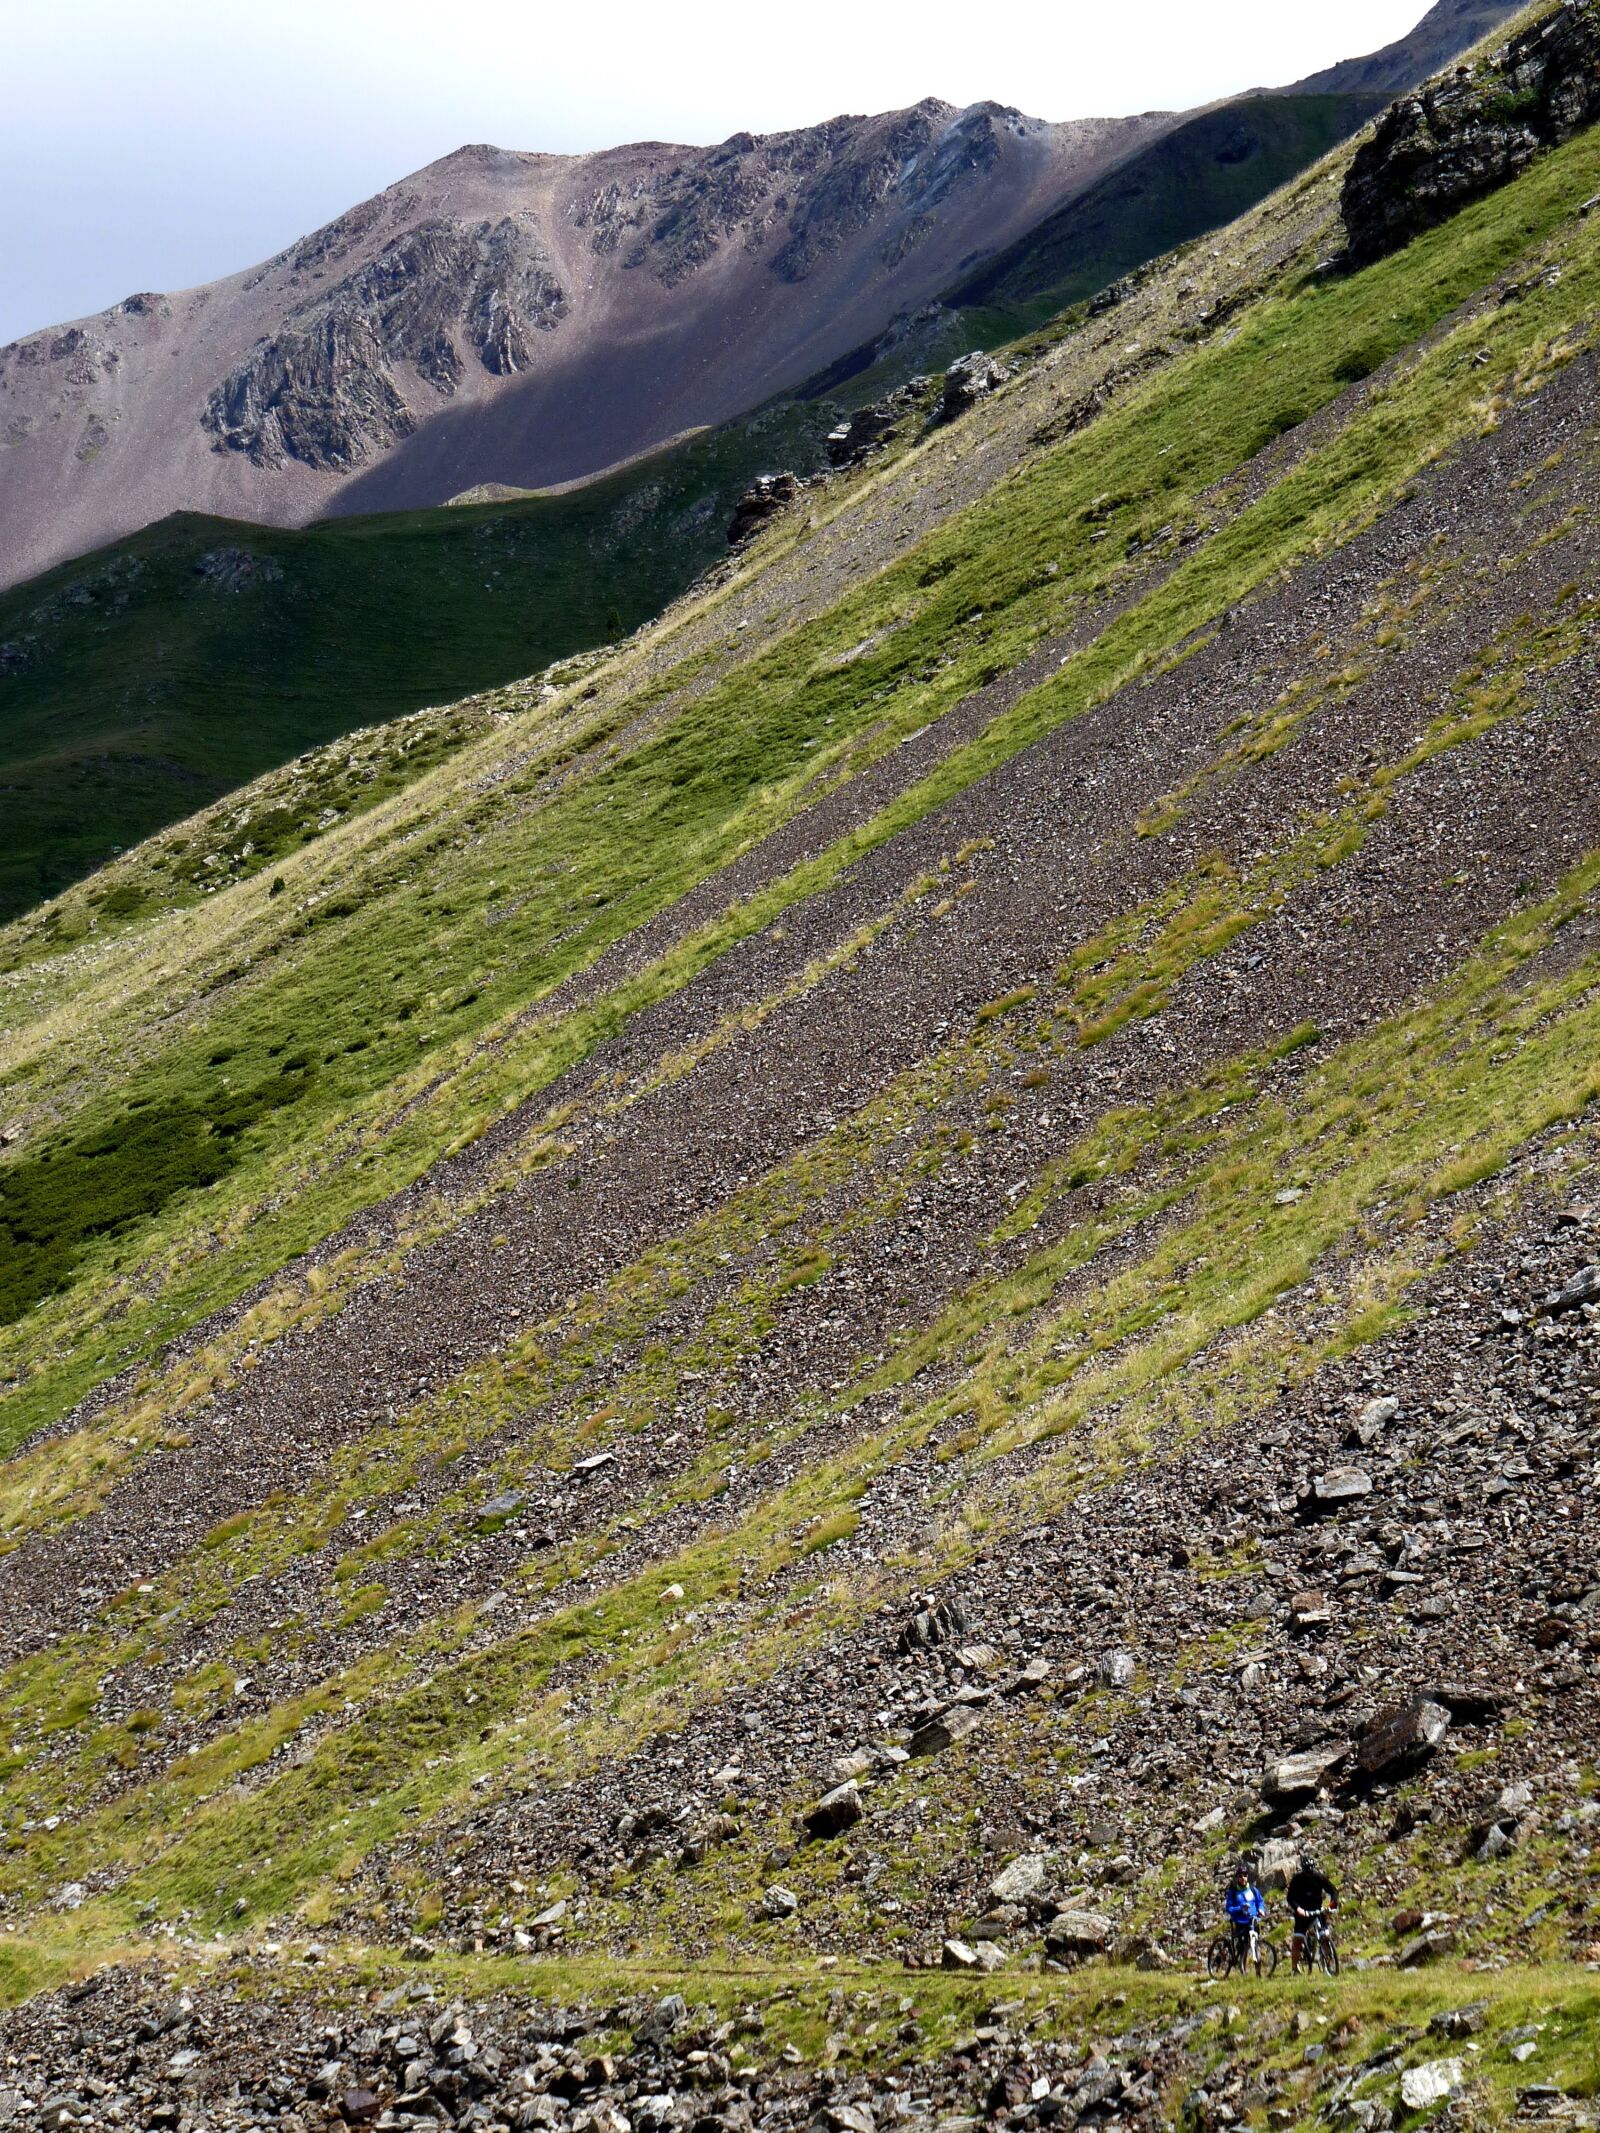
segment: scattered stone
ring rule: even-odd
[[[924,1724],[914,1733],[910,1742],[910,1753],[913,1758],[922,1758],[942,1753],[969,1737],[981,1723],[980,1708],[967,1704],[958,1704],[948,1708]]]
[[[1401,2076],[1400,2089],[1401,2099],[1407,2110],[1424,2110],[1449,2101],[1459,2093],[1464,2083],[1464,2062],[1457,2057],[1428,2062],[1407,2070]]]
[[[857,1784],[852,1780],[838,1786],[823,1797],[804,1817],[806,1833],[815,1841],[826,1841],[840,1835],[863,1820],[865,1812]]]

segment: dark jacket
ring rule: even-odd
[[[1294,1912],[1310,1913],[1321,1909],[1329,1902],[1337,1903],[1339,1890],[1319,1871],[1300,1868],[1289,1881],[1286,1895],[1289,1908]]]

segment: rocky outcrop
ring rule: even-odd
[[[1013,375],[1010,368],[991,355],[978,350],[959,359],[946,371],[939,418],[948,422],[965,413]]]
[[[738,547],[749,541],[797,497],[803,484],[792,471],[759,477],[739,499],[728,533],[729,547]]]
[[[825,442],[830,464],[839,469],[859,464],[894,438],[902,426],[921,406],[929,381],[919,377],[883,399],[856,410],[827,435]]]
[[[353,469],[414,431],[419,418],[408,392],[407,371],[439,397],[454,395],[469,359],[493,377],[509,377],[529,366],[535,334],[553,329],[566,313],[567,299],[534,224],[523,215],[471,226],[435,219],[409,230],[337,286],[289,315],[280,333],[260,343],[209,397],[202,420],[217,449],[244,453],[257,465],[276,468],[290,458],[320,470]]]
[[[1352,265],[1367,265],[1397,250],[1468,203],[1505,185],[1543,150],[1558,145],[1600,116],[1600,0],[1568,0],[1479,69],[1463,69],[1392,106],[1353,161],[1341,202]]]

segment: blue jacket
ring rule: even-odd
[[[1267,1907],[1262,1891],[1252,1882],[1241,1890],[1230,1883],[1225,1895],[1225,1910],[1230,1920],[1239,1926],[1247,1926],[1256,1921],[1266,1919]]]

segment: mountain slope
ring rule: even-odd
[[[89,2103],[301,2115],[678,2126],[927,2121],[1306,2124],[1360,2103],[1376,2125],[1452,2093],[1483,2123],[1592,2102],[1600,1711],[1600,1272],[1600,821],[1595,682],[1600,131],[1584,130],[1390,257],[1335,275],[1347,151],[1050,344],[990,401],[772,526],[733,571],[584,675],[260,874],[237,843],[271,788],[193,821],[8,932],[0,1513],[0,1978],[16,1997],[122,1956],[193,1990],[143,2037],[157,1973],[124,1973],[16,2015],[13,2052],[39,2106],[69,2036]],[[1315,1845],[1339,1883],[1348,1980],[1195,1991],[1227,1860],[1264,1845],[1269,1878]],[[200,848],[222,885],[198,907],[173,873]],[[138,890],[139,912],[82,932],[90,901]]]
[[[1011,244],[1178,122],[1171,114],[1048,125],[990,103],[957,109],[930,99],[908,110],[699,149],[650,143],[574,158],[468,147],[390,188],[248,273],[174,296],[140,292],[109,311],[0,348],[0,586],[19,581],[178,510],[279,525],[300,525],[325,512],[386,512],[439,504],[482,483],[536,488],[586,477],[697,428],[734,418],[826,369]],[[1482,8],[1443,5],[1391,51],[1306,87],[1359,98],[1405,85],[1484,26]],[[1205,224],[1195,210],[1112,196],[1091,215],[1093,246],[1128,265]],[[1265,114],[1256,102],[1238,118],[1240,166],[1263,156],[1260,178],[1287,174],[1297,122],[1309,153],[1321,145],[1332,111]],[[1200,179],[1203,217],[1225,217],[1258,196],[1197,140],[1179,177]],[[1132,235],[1099,226],[1119,206],[1131,213]],[[1075,259],[1068,281],[1084,284],[1089,263]]]
[[[331,508],[370,512],[436,504],[484,480],[539,487],[587,476],[694,428],[739,414],[802,380],[943,288],[971,258],[1010,239],[1168,122],[1157,116],[1051,126],[987,103],[960,111],[930,100],[907,111],[695,150],[651,143],[577,158],[466,148],[408,179],[253,270],[181,296],[135,295],[114,310],[0,349],[0,434],[7,507],[0,522],[0,582],[13,582],[179,508],[279,524],[301,523]]]
[[[1345,94],[1393,95],[1419,83],[1520,14],[1518,0],[1438,0],[1412,32],[1376,53],[1343,62],[1308,77],[1285,93],[1300,95]]]
[[[838,415],[922,370],[1031,327],[1154,257],[1223,223],[1353,131],[1371,107],[1362,97],[1247,99],[1177,126],[919,314],[843,358],[792,396],[567,496],[484,511],[332,522],[299,535],[195,518],[166,523],[0,597],[0,706],[6,711],[0,917],[15,915],[211,797],[345,731],[515,677],[646,620],[718,558],[738,494],[754,475],[781,466],[809,476],[827,467],[824,436]],[[258,557],[262,569],[244,572],[228,557]]]
[[[0,706],[5,713],[4,790],[0,797],[0,914],[10,918],[46,899],[122,850],[256,776],[353,729],[507,682],[637,627],[726,552],[726,532],[741,492],[766,467],[820,462],[836,407],[788,402],[724,431],[697,438],[568,495],[431,512],[335,521],[293,532],[182,514],[0,597]]]
[[[956,285],[947,299],[954,307],[993,311],[1011,331],[1025,331],[1073,303],[1093,295],[1144,263],[1227,224],[1359,129],[1384,100],[1376,95],[1344,93],[1312,96],[1259,96],[1233,101],[1186,121],[1122,164]]]

